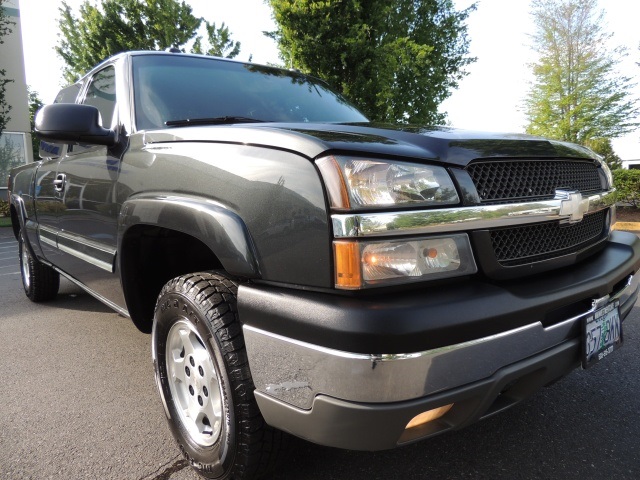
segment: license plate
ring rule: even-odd
[[[583,351],[582,364],[583,368],[588,368],[606,357],[621,346],[623,342],[622,327],[619,311],[619,301],[616,301],[601,308],[590,314],[584,319],[583,338]]]

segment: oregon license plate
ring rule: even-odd
[[[615,301],[605,306],[586,316],[583,323],[583,353],[582,364],[583,368],[588,368],[603,359],[622,345],[623,341],[622,329],[622,325],[619,312],[619,301]]]

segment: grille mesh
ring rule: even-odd
[[[604,229],[607,209],[598,212],[586,215],[581,222],[572,225],[562,226],[557,222],[548,222],[539,224],[495,230],[490,233],[497,261],[504,266],[516,266],[545,260],[576,252],[596,242],[602,235]]]
[[[521,198],[526,199],[554,198],[556,188],[582,192],[588,192],[601,190],[601,183],[596,165],[590,162],[580,161],[524,160],[511,160],[507,161],[487,161],[472,163],[466,169],[473,181],[483,203],[499,203],[505,200]]]

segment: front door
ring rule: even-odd
[[[57,243],[60,255],[55,262],[60,268],[87,286],[95,293],[118,306],[125,306],[119,280],[116,273],[117,221],[120,206],[117,197],[117,185],[120,163],[119,153],[108,147],[96,145],[73,145],[59,162],[56,174],[63,206],[58,217]],[[115,68],[109,65],[95,74],[89,83],[82,103],[95,106],[100,112],[102,124],[105,128],[113,128],[117,124],[115,84]]]

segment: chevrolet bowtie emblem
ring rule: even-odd
[[[589,198],[583,199],[581,193],[573,191],[560,190],[556,190],[555,198],[561,200],[561,203],[559,215],[566,218],[561,218],[560,223],[569,223],[571,224],[579,222],[583,219],[584,214],[589,211]]]

